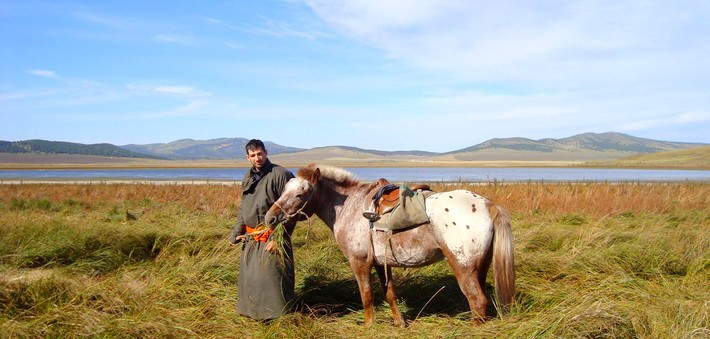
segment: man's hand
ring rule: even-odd
[[[242,235],[238,236],[232,240],[229,241],[230,246],[234,246],[246,240],[246,235]]]
[[[267,244],[265,250],[272,253],[276,250],[276,243],[272,240],[270,240]]]
[[[239,243],[240,242],[245,240],[245,234],[246,232],[245,225],[238,225],[240,226],[235,225],[234,228],[229,237],[229,241],[230,245],[235,245]]]

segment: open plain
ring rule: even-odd
[[[710,263],[710,183],[631,184],[543,184],[471,185],[460,183],[457,188],[471,189],[510,209],[513,219],[517,282],[515,304],[510,313],[500,314],[491,306],[492,317],[482,326],[471,325],[467,304],[446,262],[418,269],[394,269],[394,277],[400,304],[409,326],[404,329],[393,328],[389,309],[380,290],[376,291],[376,324],[370,328],[362,327],[362,310],[354,277],[327,228],[316,218],[298,224],[294,238],[296,269],[296,312],[270,323],[255,322],[235,315],[239,248],[226,242],[239,202],[239,186],[215,185],[95,184],[90,185],[48,184],[0,185],[0,331],[7,337],[143,336],[158,337],[476,337],[529,337],[533,336],[594,337],[709,337]],[[492,277],[489,273],[486,293],[492,294]]]

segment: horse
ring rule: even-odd
[[[484,294],[484,290],[487,272],[492,262],[495,274],[495,293],[500,306],[507,310],[513,300],[515,282],[513,240],[509,213],[502,207],[475,193],[465,190],[434,193],[425,200],[425,207],[429,222],[416,227],[390,233],[371,230],[370,221],[362,216],[366,196],[377,187],[375,183],[362,182],[347,171],[336,167],[309,165],[298,170],[296,177],[288,181],[279,199],[270,207],[265,216],[266,223],[272,227],[288,220],[316,215],[330,228],[341,251],[347,258],[357,281],[364,310],[364,326],[370,326],[374,321],[373,295],[370,283],[370,273],[373,266],[376,271],[393,315],[395,326],[402,327],[406,325],[398,308],[391,273],[392,267],[419,267],[431,264],[445,258],[453,271],[459,286],[468,301],[474,323],[479,324],[485,320],[488,301]]]

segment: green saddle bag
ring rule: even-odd
[[[428,191],[425,194],[422,190],[412,191],[408,186],[400,186],[400,192],[399,203],[389,212],[381,216],[380,220],[372,224],[374,229],[380,231],[396,231],[421,225],[430,221],[426,213],[426,206],[425,202],[426,198],[432,192]]]

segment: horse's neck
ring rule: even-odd
[[[353,186],[342,186],[330,181],[324,181],[319,184],[318,207],[315,213],[332,231],[335,225],[343,220],[355,220],[354,218],[362,213],[361,207],[368,192],[368,186],[361,184]]]

